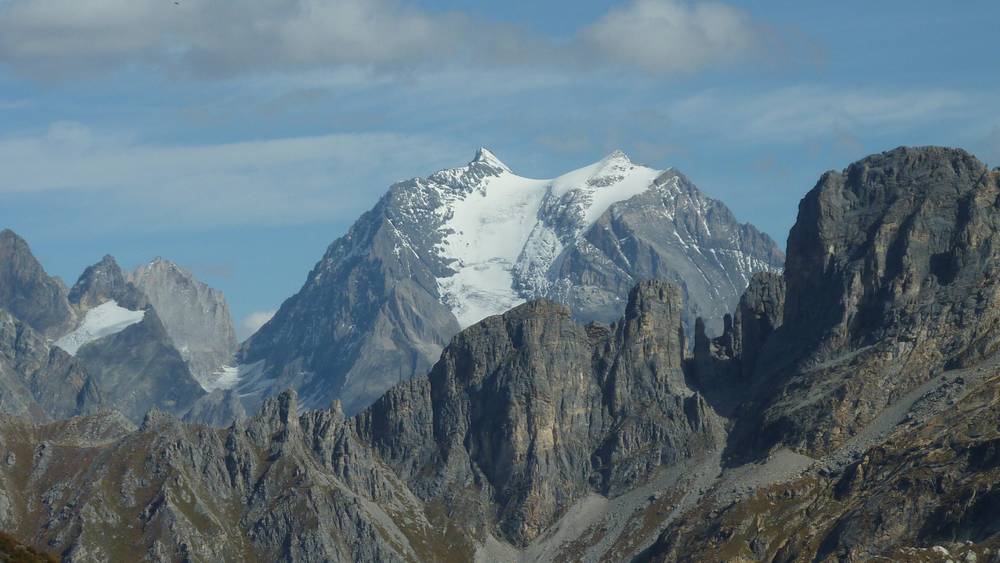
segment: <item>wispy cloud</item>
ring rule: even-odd
[[[277,311],[272,309],[270,310],[255,311],[245,316],[240,325],[240,334],[241,338],[247,338],[258,330],[272,318]]]
[[[832,134],[842,143],[852,143],[856,141],[853,131],[860,128],[879,127],[908,127],[925,122],[964,115],[976,102],[970,93],[944,89],[910,89],[898,91],[870,89],[846,90],[815,86],[795,86],[757,93],[709,91],[671,104],[667,112],[677,122],[711,129],[716,133],[739,139],[791,139]]]
[[[424,174],[444,164],[443,160],[464,153],[450,144],[432,136],[385,133],[337,134],[230,143],[177,146],[141,144],[123,134],[95,131],[79,123],[59,122],[40,135],[0,138],[0,194],[56,194],[62,199],[77,197],[97,201],[131,229],[181,228],[185,226],[268,225],[349,218],[371,204],[401,170]],[[113,219],[106,217],[102,225],[109,226]]]
[[[581,37],[596,53],[616,62],[628,61],[645,70],[652,72],[687,72],[718,63],[725,63],[743,59],[764,46],[762,29],[746,12],[721,2],[690,3],[668,0],[637,0],[626,6],[614,9],[582,31]]]
[[[246,73],[303,71],[318,68],[353,67],[404,69],[419,66],[535,66],[588,68],[605,65],[657,73],[685,72],[753,57],[775,45],[769,38],[777,35],[742,10],[718,1],[638,0],[613,9],[579,31],[568,41],[541,36],[498,22],[486,21],[458,12],[429,12],[397,0],[247,0],[236,3],[207,0],[8,0],[0,3],[0,62],[25,73],[46,77],[88,73],[94,69],[145,66],[212,76]]]

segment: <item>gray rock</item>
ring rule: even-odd
[[[96,383],[81,363],[57,347],[51,346],[43,336],[5,310],[0,309],[0,410],[41,421],[64,418],[92,412],[102,404],[102,396]]]
[[[203,396],[194,403],[184,415],[183,420],[189,423],[202,424],[215,427],[226,427],[239,420],[246,418],[246,414],[237,392],[231,389],[217,389]]]
[[[9,229],[4,229],[0,234],[0,308],[5,309],[39,333],[47,337],[56,337],[70,330],[76,322],[76,316],[68,301],[65,286],[58,280],[47,275],[43,268],[34,257],[25,241]]]
[[[217,378],[221,366],[233,364],[237,345],[234,327],[226,299],[221,291],[210,287],[200,281],[190,272],[162,258],[158,258],[147,264],[140,265],[129,279],[143,292],[155,309],[171,339],[197,380],[209,385]]]
[[[111,300],[116,301],[119,306],[131,310],[141,310],[148,304],[147,300],[140,290],[129,281],[113,257],[107,254],[98,263],[87,268],[70,291],[68,297],[70,302],[80,310],[85,311]]]
[[[998,349],[1000,334],[994,328],[1000,320],[1000,284],[996,284],[1000,241],[1000,216],[997,212],[998,175],[963,150],[928,147],[898,149],[861,160],[840,173],[827,172],[801,202],[798,219],[789,236],[783,324],[764,346],[755,378],[765,380],[761,386],[764,414],[759,438],[774,443],[779,441],[812,451],[826,451],[838,445],[875,417],[891,400],[922,383],[944,368],[975,363]]]

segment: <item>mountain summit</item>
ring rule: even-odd
[[[679,285],[686,307],[683,317],[689,332],[697,315],[708,319],[710,330],[720,331],[722,317],[733,309],[754,272],[780,270],[784,256],[771,239],[750,225],[738,223],[724,204],[704,196],[689,180],[673,169],[661,170],[635,164],[619,150],[597,162],[551,179],[531,179],[517,174],[488,149],[481,148],[469,164],[396,184],[339,239],[330,246],[298,294],[288,299],[273,318],[240,349],[240,391],[252,410],[266,397],[293,387],[306,407],[325,407],[338,398],[350,414],[369,404],[392,385],[428,370],[452,335],[464,328],[532,299],[545,297],[569,305],[577,320],[609,322],[621,316],[629,290],[640,280],[661,279]]]

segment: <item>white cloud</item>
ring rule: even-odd
[[[492,67],[529,66],[558,69],[609,65],[658,73],[688,71],[741,58],[761,48],[768,33],[741,10],[720,2],[683,2],[679,0],[638,0],[604,15],[569,42],[535,36],[505,24],[473,18],[459,12],[426,12],[399,0],[244,0],[238,3],[201,0],[8,0],[0,3],[0,62],[24,73],[48,77],[85,73],[95,68],[150,66],[214,76],[243,72],[303,71],[316,68],[351,67],[398,69],[421,66],[439,69],[457,64]]]
[[[58,122],[41,135],[0,138],[0,194],[57,195],[61,205],[79,205],[82,213],[75,219],[94,228],[154,230],[168,228],[293,224],[319,220],[348,220],[367,207],[400,175],[407,177],[433,171],[465,152],[434,136],[385,133],[332,134],[320,136],[186,146],[151,145],[136,142],[126,135],[92,130],[80,123]],[[81,209],[104,209],[107,215],[94,224]]]
[[[923,123],[963,115],[976,105],[973,95],[948,89],[911,89],[899,91],[867,89],[847,90],[817,86],[799,86],[758,93],[709,91],[672,104],[667,111],[671,119],[677,122],[744,140],[779,139],[787,140],[832,134],[842,138],[853,130],[864,128],[904,128]]]
[[[263,310],[253,312],[247,315],[241,322],[241,333],[244,337],[248,337],[257,331],[275,315],[276,310]]]
[[[674,0],[637,0],[623,7],[612,10],[582,32],[582,38],[598,52],[618,63],[631,64],[652,72],[683,72],[695,70],[710,65],[743,59],[762,47],[762,30],[744,11],[720,2],[707,2],[691,3]]]
[[[450,49],[465,26],[458,15],[446,14],[431,16],[391,0],[247,0],[239,2],[219,2],[208,0],[51,0],[10,0],[0,5],[0,58],[17,66],[63,67],[79,63],[105,65],[142,61],[168,65],[183,64],[204,71],[218,72],[316,64],[387,64],[429,56]]]

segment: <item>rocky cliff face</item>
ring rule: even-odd
[[[174,344],[181,354],[195,378],[209,388],[219,376],[222,367],[233,363],[237,346],[235,332],[227,303],[222,293],[198,280],[192,273],[162,258],[158,258],[149,263],[139,266],[130,279],[148,299],[155,309]]]
[[[43,335],[49,337],[54,337],[62,334],[71,329],[76,320],[76,316],[67,299],[65,286],[56,279],[49,277],[33,255],[25,241],[7,228],[0,232],[0,308],[5,309]]]
[[[976,363],[995,352],[1000,342],[997,275],[1000,228],[998,175],[962,150],[936,148],[899,149],[864,159],[839,173],[828,172],[801,202],[799,217],[789,236],[783,325],[765,349],[755,377],[764,380],[762,439],[797,445],[805,451],[818,452],[837,447],[866,424],[891,401],[945,369]]]
[[[0,308],[0,408],[3,412],[23,416],[30,420],[41,421],[67,418],[94,411],[102,404],[102,395],[97,384],[81,363],[57,347],[50,346],[46,339],[29,326]]]
[[[697,316],[705,319],[710,333],[721,334],[723,316],[733,311],[754,273],[780,271],[785,258],[772,239],[749,224],[740,224],[722,202],[705,197],[686,176],[670,169],[657,177],[648,190],[610,207],[584,236],[567,249],[552,272],[552,287],[546,293],[570,306],[577,318],[609,322],[621,315],[622,298],[638,280],[656,279],[669,281],[681,287],[685,301],[685,324],[691,329]]]
[[[634,164],[620,150],[595,163],[552,180],[521,178],[485,148],[468,165],[394,185],[373,210],[362,216],[345,237],[334,242],[310,274],[303,289],[284,303],[273,319],[245,343],[239,354],[245,376],[240,388],[244,396],[261,398],[289,387],[299,390],[304,404],[319,408],[338,398],[350,414],[371,403],[392,385],[427,371],[445,344],[458,330],[531,299],[546,298],[569,305],[579,320],[610,322],[621,316],[630,288],[643,279],[661,279],[679,284],[686,301],[684,319],[690,333],[696,315],[707,317],[710,330],[721,329],[721,315],[734,307],[753,272],[779,270],[784,256],[770,238],[749,225],[738,223],[724,205],[701,194],[692,183],[674,170],[661,171]]]
[[[685,353],[681,325],[682,305],[677,287],[645,282],[634,289],[624,318],[610,327],[576,325],[566,307],[547,301],[532,302],[468,328],[450,344],[429,376],[395,388],[358,417],[359,431],[424,500],[486,508],[466,523],[489,530],[495,521],[495,534],[519,545],[527,545],[588,490],[615,496],[648,477],[657,467],[712,451],[725,439],[721,420],[685,380],[682,366]]]
[[[780,561],[860,562],[881,560],[931,562],[962,561],[996,561],[1000,538],[995,515],[1000,508],[1000,469],[998,421],[1000,410],[1000,386],[995,363],[990,366],[991,377],[980,385],[967,385],[953,377],[922,401],[933,402],[937,392],[946,395],[933,416],[925,419],[919,402],[880,444],[858,453],[846,465],[832,469],[824,461],[794,472],[787,481],[769,484],[737,498],[721,487],[711,490],[686,516],[673,522],[640,559],[646,561]]]

